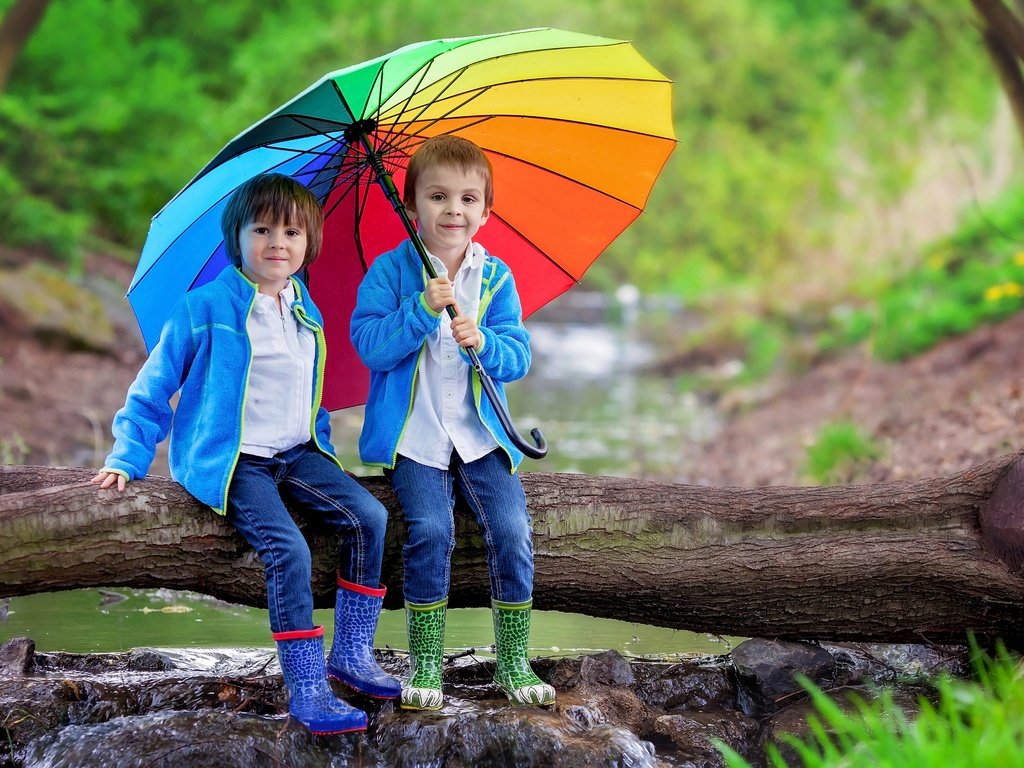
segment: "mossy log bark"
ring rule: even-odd
[[[535,528],[535,607],[690,630],[739,636],[891,642],[961,642],[969,630],[984,638],[1002,637],[1016,646],[1024,635],[1024,576],[1020,569],[1024,538],[1024,454],[1015,454],[945,477],[879,484],[817,488],[767,487],[752,489],[665,484],[633,479],[537,473],[523,475]],[[90,469],[2,466],[0,478],[0,597],[84,587],[159,587],[197,591],[242,604],[263,606],[265,598],[262,564],[237,532],[168,479],[155,477],[133,483],[123,495],[89,485]],[[489,595],[484,543],[468,511],[460,510],[450,606],[487,606]],[[361,481],[392,511],[383,576],[389,608],[401,606],[401,546],[404,531],[397,503],[381,477]],[[332,606],[335,545],[328,535],[306,529],[314,556],[316,604]]]

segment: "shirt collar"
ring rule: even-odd
[[[255,309],[262,312],[271,311],[275,314],[279,314],[274,297],[258,292],[257,291]],[[278,294],[281,300],[282,307],[290,309],[296,298],[295,291],[292,281],[289,279],[286,283],[285,287]]]
[[[472,241],[468,244],[464,260],[459,270],[472,270],[481,267],[486,257],[486,250],[482,246]],[[451,280],[452,276],[447,275],[447,269],[439,258],[428,252],[429,257],[438,275],[443,275],[448,276]]]

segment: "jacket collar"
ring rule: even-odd
[[[250,302],[258,291],[258,285],[247,278],[240,269],[232,265],[227,265],[216,278],[225,283],[231,293],[246,302]],[[296,295],[296,302],[302,304],[306,302],[306,290],[303,282],[293,276],[290,278]]]

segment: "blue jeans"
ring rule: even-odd
[[[492,598],[504,602],[524,602],[531,599],[534,569],[531,524],[519,475],[511,473],[508,457],[499,449],[473,462],[463,463],[455,454],[448,471],[429,467],[399,455],[394,469],[386,472],[402,508],[408,528],[407,541],[403,549],[405,580],[403,590],[406,601],[418,604],[432,603],[449,596],[451,559],[455,543],[454,508],[457,491],[472,510],[482,530],[485,543]]]
[[[229,488],[227,518],[257,552],[264,564],[271,628],[273,632],[313,629],[312,565],[309,547],[285,503],[297,514],[337,533],[339,543],[338,566],[341,577],[351,582],[376,588],[379,584],[387,516],[385,508],[377,499],[311,444],[307,443],[268,458],[241,453]]]

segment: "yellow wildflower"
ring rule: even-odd
[[[985,301],[994,302],[1002,298],[1004,294],[1002,285],[994,285],[985,290],[984,295]]]

